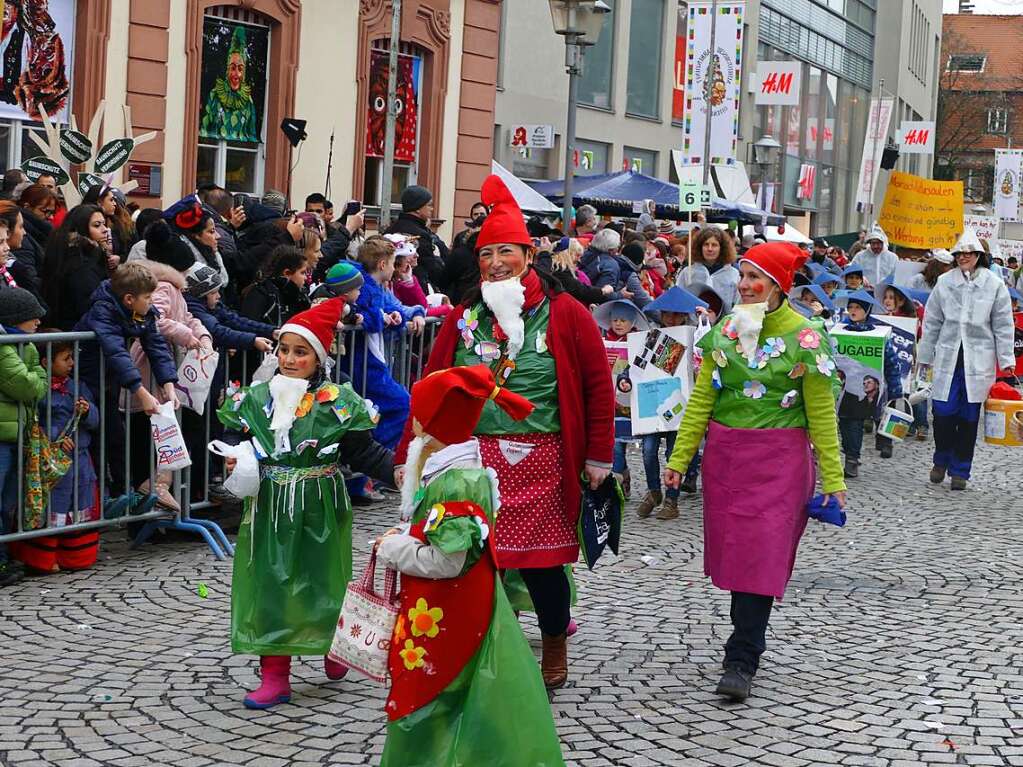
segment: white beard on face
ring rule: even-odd
[[[733,323],[738,336],[740,351],[746,358],[748,362],[752,362],[755,356],[762,327],[768,304],[764,302],[749,304],[739,304],[734,307],[733,314]]]
[[[423,454],[424,450],[430,443],[432,438],[428,435],[416,437],[409,443],[405,466],[405,475],[401,490],[401,504],[400,508],[402,521],[408,521],[413,515],[415,507],[414,499],[420,484],[424,460]]]
[[[525,299],[525,288],[519,277],[504,280],[492,282],[488,281],[481,282],[481,290],[483,301],[493,313],[496,320],[508,338],[507,355],[509,359],[514,360],[524,344],[524,321],[521,315]]]
[[[269,382],[269,391],[273,399],[273,408],[270,427],[275,436],[275,456],[286,449],[288,434],[292,425],[296,419],[296,411],[309,386],[309,380],[287,377],[282,374],[276,374]]]

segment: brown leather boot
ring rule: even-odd
[[[542,633],[542,651],[541,672],[545,687],[549,690],[561,688],[566,683],[568,676],[567,633],[563,633],[559,635],[549,635]]]

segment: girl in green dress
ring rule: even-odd
[[[386,482],[393,474],[392,453],[371,440],[376,418],[371,404],[359,397],[350,386],[331,383],[325,375],[327,354],[345,302],[339,297],[293,317],[282,329],[277,353],[279,372],[269,381],[230,393],[217,415],[226,427],[244,431],[259,463],[259,494],[246,500],[233,570],[231,631],[233,652],[259,654],[263,684],[243,699],[247,708],[264,709],[290,700],[290,663],[292,655],[326,655],[332,640],[345,591],[352,574],[352,511],[340,468],[342,463]],[[346,669],[324,658],[327,677],[340,680]],[[226,460],[229,471],[234,469],[234,460]]]

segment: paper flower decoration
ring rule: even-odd
[[[788,374],[789,379],[796,379],[804,376],[807,370],[807,366],[803,363],[799,362],[792,368]]]
[[[790,408],[794,405],[798,395],[797,390],[791,390],[783,396],[780,404],[782,408]]]
[[[331,383],[323,385],[316,393],[315,396],[316,401],[322,404],[332,402],[338,397],[340,390],[338,386]]]
[[[412,638],[405,641],[404,649],[399,651],[399,655],[403,661],[406,669],[410,671],[425,666],[424,656],[428,654],[425,648],[415,646]]]
[[[307,392],[303,396],[295,412],[296,418],[301,418],[308,414],[312,409],[314,402],[314,394]]]
[[[732,340],[736,340],[738,337],[738,333],[735,327],[733,319],[729,317],[722,326],[722,334],[726,337]]]
[[[763,348],[757,348],[753,357],[748,363],[748,367],[751,369],[762,369],[767,366],[769,359]]]
[[[805,328],[799,332],[797,337],[801,348],[806,349],[815,349],[819,348],[821,339],[820,334],[811,328]]]
[[[484,341],[475,345],[475,352],[483,361],[492,361],[498,359],[500,356],[500,349],[499,345],[493,342]]]
[[[485,541],[488,539],[490,532],[489,525],[485,521],[478,517],[473,517],[474,522],[476,523],[479,528],[481,537],[481,541]]]
[[[439,632],[439,624],[445,615],[441,607],[430,608],[424,598],[420,597],[414,607],[407,612],[413,637],[425,636],[429,638],[435,638]]]
[[[769,357],[776,358],[786,351],[786,346],[784,340],[779,337],[772,337],[767,339],[766,340],[764,345],[762,348],[765,355]]]
[[[721,349],[715,349],[712,353],[712,357],[714,361],[718,367],[726,367],[728,363],[726,353]]]
[[[718,390],[722,389],[723,385],[720,374],[719,370],[715,369],[712,373],[712,385],[714,389]]]
[[[396,621],[393,636],[393,642],[397,645],[401,645],[407,637],[407,623],[405,615],[399,615]]]
[[[748,380],[744,382],[743,395],[753,399],[759,399],[763,397],[767,390],[765,385],[762,382],[754,380]]]
[[[830,377],[836,369],[836,366],[832,358],[826,354],[818,354],[816,357],[816,366],[819,372],[823,376]]]
[[[438,528],[446,513],[445,507],[441,504],[435,504],[431,509],[428,515],[424,528],[424,532],[433,532]]]
[[[477,315],[473,309],[464,314],[457,324],[459,330],[466,348],[471,348],[474,340],[473,332],[477,329],[478,325]]]

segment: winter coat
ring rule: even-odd
[[[955,268],[940,276],[926,304],[923,333],[917,352],[918,363],[933,365],[933,400],[947,401],[960,352],[962,356],[968,399],[972,403],[983,403],[995,381],[997,368],[1010,368],[1015,365],[1014,342],[1014,325],[1010,298],[1005,283],[987,269],[979,267],[968,282],[961,269]]]
[[[153,306],[158,312],[156,323],[157,329],[170,346],[174,358],[175,368],[185,354],[187,346],[197,340],[210,352],[213,347],[212,336],[202,323],[188,311],[185,297],[182,291],[185,286],[185,277],[181,272],[167,265],[155,262],[144,262],[159,284],[153,294]],[[150,361],[141,345],[135,342],[130,349],[132,360],[141,375],[143,383],[148,387],[152,377]],[[160,403],[166,401],[162,389],[158,388],[152,393]],[[133,413],[139,409],[132,399],[127,405]]]
[[[621,280],[621,267],[618,260],[610,253],[591,249],[585,251],[579,262],[579,267],[586,275],[594,288],[602,288],[606,285],[610,285],[613,289],[617,290]]]
[[[456,237],[456,243],[446,259],[442,280],[444,291],[449,297],[453,305],[460,303],[463,295],[472,287],[479,284],[481,278],[477,258],[473,249],[466,242],[458,243]]]
[[[425,221],[409,213],[403,213],[386,230],[386,234],[399,234],[418,237],[417,251],[419,256],[414,272],[425,292],[429,292],[427,283],[432,284],[435,289],[442,292],[448,289],[444,273],[445,263],[449,255],[448,247],[429,228]]]
[[[241,300],[240,312],[243,316],[256,321],[280,327],[294,315],[309,308],[311,303],[305,291],[284,277],[272,277],[264,280],[252,286]]]
[[[31,420],[35,404],[45,393],[48,380],[47,372],[39,365],[39,353],[34,344],[26,343],[19,349],[16,343],[0,344],[0,442],[17,443],[19,427],[23,428]],[[0,332],[13,335],[22,334],[17,329],[5,328]]]
[[[53,225],[23,207],[21,210],[25,231],[21,246],[11,253],[17,267],[12,272],[19,285],[33,293],[37,298],[41,298],[41,281],[40,272],[42,268],[46,244],[53,231]]]
[[[142,385],[143,379],[128,350],[129,343],[137,340],[146,354],[158,384],[163,384],[177,381],[175,360],[167,343],[157,328],[158,310],[153,306],[142,319],[135,319],[119,298],[112,291],[110,281],[106,280],[92,293],[90,310],[73,326],[75,331],[94,332],[106,363],[106,381],[134,392]],[[95,392],[100,392],[100,358],[91,344],[84,344],[79,360],[79,377]]]
[[[43,284],[44,292],[50,312],[45,323],[64,331],[70,330],[91,309],[93,294],[108,277],[105,253],[97,244],[73,233],[69,239],[69,247],[65,254],[66,264],[61,265],[64,277],[47,276]],[[51,279],[58,284],[46,286]]]
[[[856,255],[852,263],[863,268],[863,278],[874,288],[894,273],[898,260],[897,256],[890,251],[884,250],[880,254],[876,254],[868,247]]]
[[[229,283],[229,275],[223,260],[217,252],[202,244],[196,242],[182,234],[180,237],[189,247],[196,262],[206,265],[218,271],[221,277],[222,283],[221,290],[224,290]]]
[[[579,302],[588,307],[592,304],[601,304],[611,299],[613,294],[606,294],[600,289],[593,287],[585,273],[580,270],[567,270],[557,269],[550,273],[562,286],[565,291]]]
[[[321,246],[321,256],[313,272],[312,279],[314,283],[321,283],[325,280],[327,271],[339,262],[347,259],[349,247],[353,238],[345,227],[340,226],[331,232]]]
[[[201,322],[211,336],[216,350],[233,349],[251,349],[257,337],[272,338],[275,327],[266,323],[258,322],[242,316],[226,307],[221,300],[212,310],[208,307],[205,298],[197,298],[189,294],[184,294],[188,311]]]
[[[38,405],[38,418],[44,430],[49,423],[48,437],[52,440],[56,439],[74,416],[75,404],[78,399],[85,399],[90,405],[88,412],[79,419],[77,438],[73,431],[69,436],[75,441],[72,467],[56,484],[51,491],[49,509],[51,521],[58,515],[66,515],[75,511],[75,480],[77,471],[78,505],[79,509],[90,509],[95,503],[97,476],[89,452],[93,436],[100,427],[100,412],[96,400],[88,386],[79,379],[76,392],[74,378],[70,376],[66,382],[67,393],[53,389],[49,395],[43,396]]]
[[[676,281],[676,285],[685,289],[695,283],[703,283],[710,284],[714,289],[729,305],[733,306],[739,303],[738,285],[740,280],[739,270],[732,264],[725,264],[718,266],[712,272],[704,263],[694,263],[693,265],[683,268]]]
[[[624,256],[616,256],[619,266],[619,282],[615,285],[616,291],[612,298],[624,298],[621,294],[623,290],[632,293],[631,301],[641,309],[653,300],[642,285],[638,269]]]

